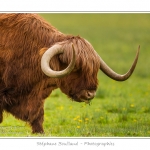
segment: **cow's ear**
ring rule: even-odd
[[[46,51],[48,48],[45,47],[39,50],[39,55],[42,56],[43,56],[43,55]]]

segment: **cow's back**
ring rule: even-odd
[[[40,58],[39,52],[41,48],[45,47],[49,47],[54,43],[62,40],[57,37],[62,37],[58,35],[64,35],[55,28],[49,24],[37,14],[0,14],[0,77],[1,83],[0,88],[1,90],[1,86],[9,88],[16,87],[17,90],[21,89],[22,91],[25,89],[29,89],[30,91],[30,86],[34,85],[37,82],[39,82],[39,78],[41,77]]]

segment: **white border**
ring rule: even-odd
[[[113,12],[118,13],[142,13],[149,12],[150,10],[149,0],[92,0],[94,1],[88,0],[34,0],[23,0],[25,1],[17,0],[0,0],[0,12],[36,12],[45,13],[49,12],[54,13],[70,13],[74,12],[79,13],[95,13],[100,12],[111,13]],[[150,138],[44,138],[40,137],[42,138],[0,138],[0,146],[1,148],[6,150],[11,148],[15,148],[15,150],[23,150],[36,148],[36,150],[43,149],[47,149],[47,150],[52,148],[53,150],[58,149],[64,149],[66,150],[71,148],[72,149],[81,149],[86,148],[86,150],[94,148],[95,149],[106,149],[104,150],[110,149],[115,150],[126,149],[130,150],[131,149],[141,149],[148,150],[149,148]],[[74,146],[58,146],[54,147],[48,146],[37,146],[37,142],[55,142],[57,143],[62,141],[63,142],[76,142],[83,143],[83,145],[81,144],[80,143],[78,147]],[[104,146],[90,146],[84,145],[84,142],[89,142],[87,141],[96,143],[111,142],[115,145],[111,147],[107,146],[103,147]]]
[[[149,2],[150,4],[149,0],[23,0],[25,1],[17,0],[0,0],[0,11],[3,12],[28,12],[100,12],[98,11],[103,12],[128,12],[145,12],[150,11]]]
[[[146,138],[8,138],[10,139],[2,138],[4,139],[0,139],[0,145],[3,150],[3,148],[6,150],[12,149],[19,150],[25,150],[30,149],[43,150],[41,149],[48,150],[52,149],[55,150],[68,150],[73,149],[71,150],[77,149],[81,149],[92,150],[90,149],[99,150],[111,150],[109,149],[115,150],[128,149],[126,150],[139,149],[149,150],[149,147],[150,139]]]

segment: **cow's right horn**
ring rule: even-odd
[[[72,58],[70,63],[66,69],[59,71],[55,71],[50,68],[49,63],[52,57],[58,54],[60,54],[64,52],[64,50],[63,50],[61,45],[57,44],[58,45],[54,45],[46,51],[43,55],[41,59],[41,68],[42,70],[47,76],[55,78],[63,77],[69,74],[73,69],[75,65],[75,57],[76,59],[75,50],[73,45],[72,43],[73,53]]]

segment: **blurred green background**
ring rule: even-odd
[[[98,74],[99,84],[96,97],[93,100],[90,106],[83,103],[78,103],[70,101],[68,97],[56,89],[46,101],[45,106],[45,119],[44,123],[45,135],[32,135],[30,127],[26,123],[17,120],[13,117],[11,115],[5,114],[4,121],[0,126],[3,126],[3,133],[1,136],[56,136],[69,136],[82,137],[86,136],[95,137],[113,137],[118,136],[123,137],[136,136],[141,137],[150,135],[150,93],[149,95],[150,87],[150,68],[149,70],[150,62],[150,13],[140,13],[81,13],[53,13],[39,14],[60,31],[66,34],[79,35],[88,40],[103,59],[112,69],[118,73],[123,74],[127,72],[131,65],[135,57],[139,44],[141,48],[138,63],[132,76],[127,81],[121,82],[115,81],[105,76],[100,70]],[[17,126],[22,128],[14,128]]]
[[[117,71],[122,72],[126,71],[129,67],[133,60],[138,46],[139,45],[141,46],[141,50],[140,55],[138,67],[141,68],[136,70],[135,74],[138,75],[148,76],[149,74],[147,67],[149,61],[147,56],[149,52],[148,49],[150,46],[149,39],[150,27],[150,14],[144,14],[134,13],[130,14],[126,13],[120,13],[112,14],[108,13],[88,14],[90,13],[82,14],[79,13],[75,14],[69,14],[71,13],[65,14],[39,14],[43,17],[48,21],[55,27],[60,31],[66,34],[80,35],[82,37],[88,40],[92,44],[95,49],[107,63]],[[147,65],[143,65],[142,63],[147,64]]]

